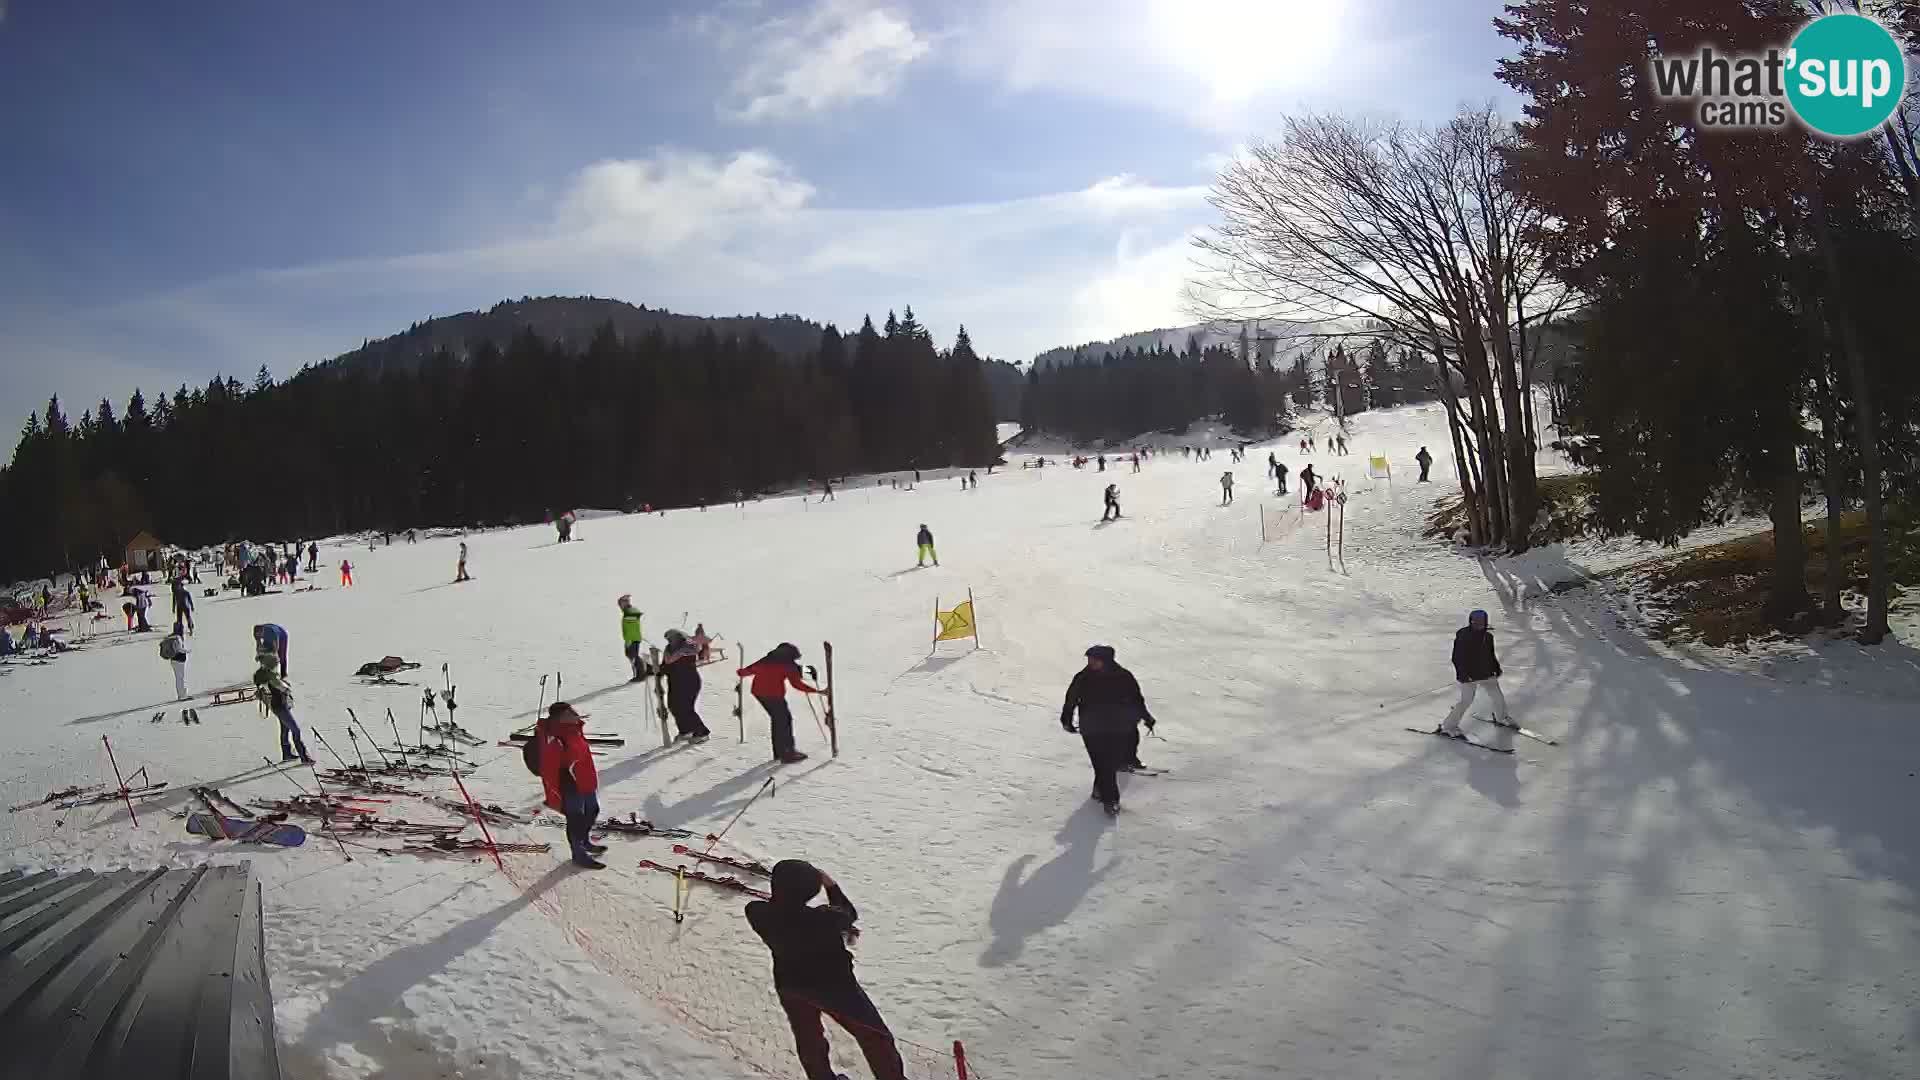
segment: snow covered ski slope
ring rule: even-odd
[[[1317,518],[1260,543],[1266,445],[1238,466],[1161,454],[1141,471],[999,468],[972,492],[945,478],[906,491],[849,481],[825,506],[788,499],[660,516],[584,519],[567,546],[542,527],[470,535],[472,582],[453,586],[454,541],[322,551],[322,563],[353,559],[354,588],[202,602],[190,678],[199,691],[246,679],[255,622],[286,626],[297,717],[347,755],[346,710],[409,730],[443,662],[458,685],[459,722],[487,739],[466,782],[476,799],[525,811],[539,796],[515,749],[491,744],[528,721],[549,672],[597,730],[628,739],[599,758],[604,810],[705,835],[776,778],[717,849],[741,861],[804,857],[831,871],[862,910],[858,972],[921,1077],[942,1076],[956,1038],[986,1080],[1103,1076],[1360,1078],[1891,1077],[1920,1075],[1916,703],[1859,699],[1673,664],[1543,593],[1578,570],[1554,552],[1481,563],[1418,539],[1419,524],[1447,483],[1410,484],[1419,443],[1446,462],[1444,421],[1434,408],[1361,415],[1346,459],[1271,446],[1295,474],[1305,461],[1350,483],[1344,569],[1329,564]],[[265,883],[269,956],[289,1077],[678,1078],[799,1075],[760,944],[739,914],[746,896],[694,882],[676,924],[673,878],[637,863],[679,864],[672,839],[609,835],[606,872],[573,871],[558,828],[493,825],[499,841],[554,843],[555,852],[488,859],[341,852],[317,827],[302,848],[247,848],[187,835],[184,796],[148,799],[135,830],[118,804],[0,815],[8,862],[74,867],[252,858]],[[0,679],[9,754],[0,803],[109,779],[99,737],[110,735],[120,762],[177,785],[210,780],[233,798],[287,799],[311,775],[254,769],[276,738],[251,705],[201,709],[202,725],[179,725],[156,640],[108,634],[90,649]],[[707,744],[661,750],[650,688],[629,683],[614,598],[632,592],[650,637],[701,620],[733,657],[793,641],[813,665],[835,644],[839,758],[795,697],[802,765],[770,766],[766,721],[749,699],[745,746],[732,715],[732,663],[704,668]],[[1141,755],[1165,775],[1121,777],[1124,811],[1111,821],[1089,800],[1085,752],[1057,723],[1062,691],[1094,642],[1114,645],[1161,721]],[[1558,747],[1472,720],[1467,730],[1508,755],[1405,732],[1437,723],[1452,698],[1451,634],[1471,607],[1489,610],[1516,718]],[[973,590],[981,640],[930,647],[934,613]],[[398,686],[363,686],[350,672],[390,652],[424,663]],[[924,521],[937,537],[941,566],[914,569],[914,532]],[[1101,526],[1101,488],[1119,483],[1125,518]],[[444,811],[401,797],[393,817],[450,822]],[[1395,482],[1364,480],[1366,453],[1392,456]],[[829,1028],[843,1070],[864,1077],[850,1039]],[[1237,472],[1237,505],[1220,508],[1219,473]],[[444,798],[450,780],[408,783]]]

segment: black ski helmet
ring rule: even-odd
[[[1116,656],[1114,648],[1108,645],[1097,644],[1089,647],[1085,653],[1086,657],[1100,660],[1104,663],[1116,663]]]
[[[774,903],[784,905],[805,905],[817,895],[822,886],[819,871],[807,861],[795,859],[777,861],[771,871],[771,896]]]

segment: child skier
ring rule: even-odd
[[[905,1080],[904,1065],[896,1044],[882,1017],[853,974],[853,959],[846,945],[857,933],[857,910],[832,877],[803,860],[781,860],[771,869],[771,900],[748,902],[744,916],[772,953],[774,985],[795,1037],[796,1052],[807,1080],[837,1080],[821,1017],[830,1016],[856,1039],[876,1080]],[[828,903],[817,908],[809,903],[824,887]]]
[[[751,693],[770,718],[772,750],[776,760],[790,764],[805,760],[807,755],[797,750],[794,743],[792,714],[785,697],[786,686],[790,685],[804,693],[817,694],[823,692],[804,683],[798,661],[801,652],[791,643],[782,643],[760,660],[735,672],[738,678],[752,677]]]
[[[624,651],[632,670],[632,682],[641,682],[647,677],[646,662],[642,655],[644,640],[642,625],[643,613],[633,606],[630,594],[622,594],[617,601],[621,615],[621,629]]]
[[[940,566],[935,549],[933,536],[927,526],[923,522],[919,527],[916,539],[918,551],[918,566],[925,566],[928,559],[931,558],[934,566]]]
[[[704,742],[711,734],[696,712],[697,699],[702,686],[702,679],[698,672],[700,647],[676,628],[667,630],[664,635],[667,647],[663,654],[662,665],[666,679],[668,708],[675,721],[679,735],[693,744]]]
[[[1497,658],[1486,611],[1476,609],[1470,613],[1468,625],[1457,630],[1451,656],[1459,689],[1459,698],[1435,732],[1457,739],[1468,738],[1460,727],[1460,720],[1475,698],[1477,689],[1485,688],[1492,702],[1494,721],[1509,725],[1513,723],[1499,681],[1502,670]]]
[[[313,761],[305,748],[301,731],[290,710],[291,690],[282,673],[275,673],[276,654],[271,651],[263,650],[257,654],[257,669],[253,677],[257,695],[267,702],[270,712],[280,723],[280,739],[283,762],[296,760],[312,766]]]
[[[339,567],[341,578],[341,586],[350,588],[353,584],[352,572],[353,568],[349,560],[343,559]]]

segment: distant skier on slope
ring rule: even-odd
[[[804,693],[817,694],[822,692],[804,682],[798,662],[800,650],[790,643],[782,643],[760,660],[736,671],[737,678],[752,677],[751,692],[771,720],[771,742],[775,760],[790,764],[807,759],[807,755],[797,750],[794,742],[792,714],[785,697],[786,687],[790,685]]]
[[[1109,484],[1106,488],[1104,494],[1104,505],[1102,521],[1117,520],[1121,517],[1121,512],[1117,488],[1116,484]]]
[[[624,653],[632,670],[632,682],[641,682],[647,677],[647,664],[641,653],[644,640],[642,622],[643,613],[633,606],[630,594],[622,594],[617,601],[621,617],[621,632]]]
[[[1220,482],[1222,493],[1221,506],[1231,505],[1234,501],[1233,490],[1234,477],[1230,470],[1221,475]]]
[[[917,566],[924,567],[930,558],[934,566],[938,567],[939,563],[932,533],[923,522],[919,527],[916,537],[918,556]]]
[[[829,1016],[855,1037],[876,1080],[905,1080],[904,1064],[889,1029],[853,973],[853,959],[846,945],[857,935],[858,911],[831,876],[802,860],[781,860],[771,869],[771,900],[755,900],[744,906],[747,920],[772,953],[774,985],[795,1037],[795,1048],[807,1080],[845,1080],[832,1067],[822,1017]],[[824,887],[828,903],[815,907],[809,903]]]
[[[464,540],[459,543],[458,560],[455,583],[471,580],[467,570],[468,546]]]
[[[317,543],[309,543],[307,552],[308,558],[307,573],[312,574],[317,573],[317,566],[318,550]]]
[[[1086,649],[1087,665],[1070,682],[1060,718],[1064,731],[1081,734],[1094,772],[1093,798],[1099,800],[1109,815],[1119,812],[1118,770],[1139,767],[1137,760],[1138,723],[1144,723],[1150,731],[1156,723],[1146,706],[1136,678],[1117,663],[1112,646],[1094,645]],[[1078,709],[1080,725],[1076,728],[1073,716]]]
[[[1498,680],[1502,672],[1488,624],[1489,620],[1487,611],[1476,609],[1469,614],[1468,625],[1456,631],[1451,657],[1459,687],[1459,698],[1435,732],[1460,740],[1467,737],[1460,727],[1460,720],[1475,698],[1477,689],[1484,688],[1492,700],[1494,720],[1511,725],[1513,721]]]
[[[1276,495],[1282,495],[1287,493],[1287,480],[1288,470],[1284,463],[1275,462],[1274,474],[1277,486]]]
[[[696,702],[703,683],[698,671],[701,647],[676,627],[665,632],[666,647],[661,660],[667,683],[668,708],[675,721],[679,736],[694,744],[704,742],[711,733],[696,712]]]
[[[1414,458],[1419,466],[1420,470],[1418,481],[1422,483],[1429,482],[1429,472],[1433,458],[1423,444]]]

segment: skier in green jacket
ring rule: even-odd
[[[617,599],[621,615],[621,628],[625,654],[632,668],[632,682],[641,682],[647,677],[647,662],[643,653],[644,638],[642,626],[643,613],[633,606],[630,594],[623,594]]]

